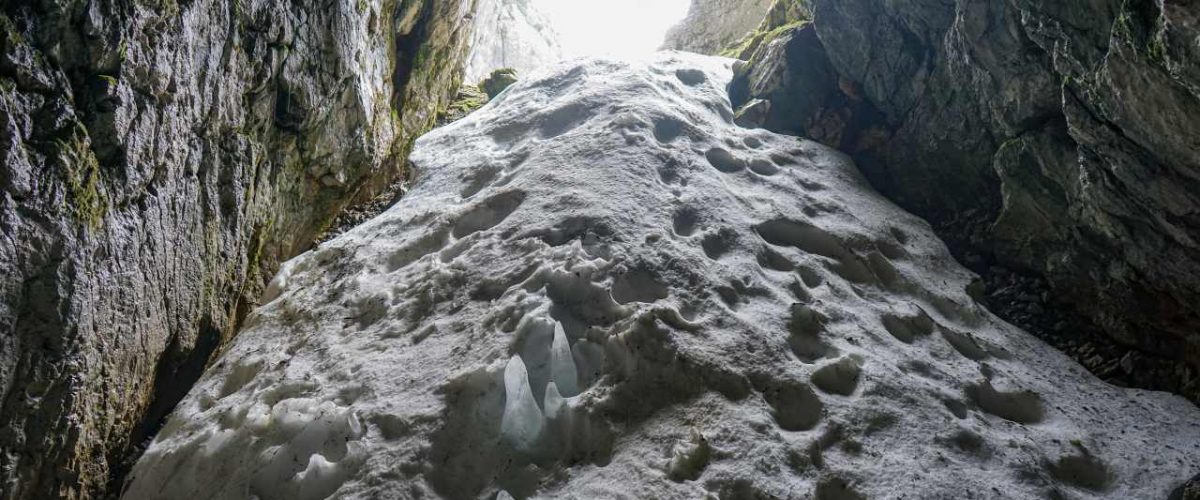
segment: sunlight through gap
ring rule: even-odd
[[[593,0],[534,0],[534,5],[545,14],[560,37],[564,57],[570,58],[583,56],[606,57],[624,60],[641,59],[655,52],[662,45],[667,31],[685,17],[691,0],[606,0],[600,3]]]

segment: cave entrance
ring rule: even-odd
[[[608,0],[601,2],[590,0],[533,0],[534,5],[544,12],[559,35],[565,57],[594,56],[628,60],[641,58],[658,50],[662,45],[668,29],[681,21],[687,12],[691,0]]]
[[[466,79],[470,82],[478,81],[495,69],[512,68],[523,74],[564,59],[579,57],[599,57],[629,61],[648,57],[662,46],[668,30],[683,20],[691,4],[691,0],[606,0],[600,3],[593,0],[482,0],[478,8],[470,57],[468,61]]]

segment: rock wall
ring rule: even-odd
[[[682,22],[668,31],[663,45],[664,49],[682,50],[704,54],[716,54],[722,49],[728,46],[759,26],[772,4],[772,0],[694,0],[686,16]]]
[[[523,74],[548,63],[562,58],[562,51],[557,34],[545,17],[530,0],[480,0],[474,20],[476,25],[473,37],[465,77],[466,81],[475,83],[485,78],[495,69],[512,68]]]
[[[1197,1],[1129,2],[1114,0],[1033,1],[813,0],[813,23],[764,47],[741,83],[744,103],[759,97],[773,102],[764,124],[774,129],[801,131],[854,154],[860,167],[881,192],[931,221],[973,267],[1005,266],[1046,279],[1055,296],[1113,338],[1140,349],[1200,365],[1200,119],[1200,19]],[[1193,386],[1176,389],[1200,393],[1192,375]]]
[[[457,84],[469,31],[470,0],[382,1],[176,0],[6,2],[0,17],[0,152],[4,163],[0,175],[0,395],[0,498],[90,498],[120,484],[125,458],[154,430],[214,355],[228,342],[280,260],[304,250],[339,210],[398,178],[412,141],[429,126]]]

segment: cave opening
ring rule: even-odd
[[[612,58],[622,60],[635,60],[653,53],[661,47],[668,30],[683,19],[691,2],[687,0],[610,0],[602,3],[585,0],[534,0],[534,5],[545,13],[552,26],[558,34],[564,58],[588,56]]]
[[[486,0],[480,4],[475,20],[475,28],[465,76],[466,81],[477,82],[499,68],[511,68],[521,75],[563,60],[581,57],[599,57],[623,61],[643,60],[662,48],[671,28],[681,23],[692,5],[691,0],[612,0],[601,3],[582,0],[528,0],[508,1]]]

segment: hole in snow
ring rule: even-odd
[[[737,158],[728,150],[721,148],[712,148],[706,152],[705,156],[709,163],[716,169],[725,173],[735,173],[745,168],[745,162]]]
[[[989,357],[989,353],[985,350],[973,336],[967,333],[958,332],[948,328],[942,328],[941,332],[943,336],[953,348],[963,356],[969,359],[977,361],[983,360]]]
[[[635,302],[649,303],[668,297],[668,288],[657,281],[652,273],[645,270],[637,269],[625,273],[617,277],[612,287],[611,296],[619,303],[624,304]]]
[[[582,124],[590,115],[589,110],[582,105],[571,105],[552,111],[544,116],[540,125],[540,134],[543,139],[550,139],[566,133]]]
[[[774,164],[766,160],[760,159],[754,159],[749,162],[749,166],[750,170],[760,175],[769,176],[774,175],[779,172],[779,168]]]
[[[820,335],[824,328],[827,318],[821,313],[809,306],[802,304],[793,304],[788,322],[789,336],[788,343],[792,351],[802,362],[810,363],[836,354],[836,350],[820,339]]]
[[[1114,480],[1114,475],[1110,468],[1103,461],[1082,449],[1082,454],[1062,457],[1054,463],[1050,464],[1049,469],[1053,477],[1063,482],[1080,488],[1099,492],[1107,490]]]
[[[817,388],[826,393],[847,396],[854,394],[858,384],[861,372],[860,361],[854,357],[845,357],[826,365],[813,372],[810,379]]]
[[[935,325],[933,321],[924,311],[917,307],[915,313],[887,313],[882,316],[881,320],[887,331],[895,338],[907,344],[911,344],[919,337],[927,336],[933,332]]]
[[[697,224],[698,215],[695,209],[689,207],[685,207],[678,210],[673,217],[673,227],[674,231],[677,235],[685,237],[690,236],[695,233]]]
[[[671,118],[664,118],[655,120],[654,129],[654,134],[657,140],[662,143],[668,143],[674,140],[681,135],[685,126],[683,122],[679,120]]]
[[[995,389],[990,383],[986,382],[969,386],[965,390],[968,397],[985,412],[1016,423],[1025,424],[1038,423],[1044,419],[1044,411],[1040,396],[1032,391],[1002,391]]]
[[[707,80],[706,75],[700,70],[688,68],[689,69],[678,69],[675,73],[678,79],[683,83],[690,86],[694,86],[704,82]]]
[[[455,224],[453,230],[453,236],[460,239],[475,232],[488,229],[500,223],[517,209],[525,199],[525,193],[521,191],[507,191],[507,192],[496,195],[477,205],[462,215]]]
[[[812,389],[805,384],[793,381],[783,380],[771,384],[763,393],[764,398],[771,408],[773,417],[780,428],[786,431],[802,431],[812,429],[821,419],[823,405]]]
[[[865,497],[855,491],[851,485],[841,478],[835,477],[831,477],[820,482],[817,487],[815,498],[818,500],[861,500]]]
[[[714,233],[706,234],[701,242],[702,249],[707,257],[713,260],[717,260],[733,249],[736,243],[736,233],[727,228],[722,228]]]

